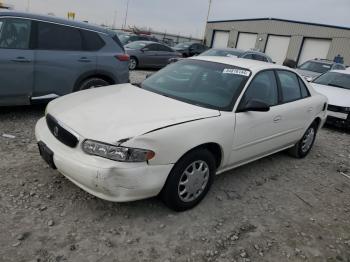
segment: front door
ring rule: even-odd
[[[270,110],[267,112],[256,112],[252,111],[236,113],[236,120],[234,140],[230,159],[231,165],[238,165],[247,161],[257,158],[274,151],[281,146],[281,135],[283,132],[281,125],[282,117],[280,114],[278,88],[276,78],[273,70],[259,72],[251,82],[240,102],[239,108],[251,100],[258,100],[265,103],[270,106]]]
[[[11,105],[24,105],[29,104],[32,92],[34,75],[33,76],[34,60],[34,52],[30,48],[31,20],[12,18],[0,18],[0,106]]]

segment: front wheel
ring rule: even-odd
[[[313,123],[306,131],[301,139],[294,147],[289,150],[289,153],[294,157],[298,158],[302,158],[306,157],[311,150],[315,141],[317,130],[317,124]]]
[[[215,175],[216,167],[214,156],[206,149],[198,149],[187,154],[177,162],[169,175],[168,179],[161,193],[161,198],[168,207],[176,211],[184,211],[192,208],[198,204],[205,196],[209,190],[212,183],[214,175]]]
[[[129,70],[135,70],[137,68],[138,62],[136,58],[134,57],[130,57],[129,64]]]
[[[89,89],[94,88],[105,86],[108,86],[109,84],[108,82],[103,79],[99,78],[91,78],[82,82],[80,86],[79,86],[77,91]]]

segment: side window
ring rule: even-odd
[[[47,50],[62,50],[73,51],[82,50],[82,38],[79,29],[73,28],[71,27],[42,22],[38,22],[38,49]]]
[[[84,50],[91,51],[96,51],[102,48],[105,44],[104,42],[98,34],[98,33],[85,30],[82,30],[83,42],[83,46]]]
[[[280,81],[282,94],[283,102],[285,103],[301,99],[301,90],[299,86],[299,81],[297,75],[291,72],[287,71],[277,71],[277,75],[278,75]]]
[[[305,98],[310,96],[310,94],[306,86],[302,80],[298,77],[300,87],[301,91],[302,98]]]
[[[249,59],[254,59],[253,56],[253,54],[246,54],[242,56],[242,58]]]
[[[21,19],[15,19],[12,18],[8,19],[1,20],[0,25],[0,48],[9,49],[28,49],[29,47],[30,40],[31,24],[31,20]]]
[[[162,45],[158,45],[159,51],[170,52],[172,52],[172,50],[166,46]]]
[[[256,60],[266,62],[268,62],[267,58],[261,55],[255,54],[253,54],[253,59]]]
[[[146,47],[150,50],[148,51],[159,51],[158,45],[156,44],[151,44]]]
[[[252,81],[249,86],[244,95],[241,103],[245,104],[250,100],[258,100],[267,104],[270,106],[278,105],[278,90],[275,75],[273,71],[264,71],[257,74]]]

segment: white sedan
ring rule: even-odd
[[[350,70],[332,70],[322,75],[314,80],[312,84],[316,91],[325,95],[329,99],[328,112],[327,122],[334,125],[350,129]]]
[[[215,175],[279,151],[287,149],[296,157],[305,157],[312,147],[318,130],[323,124],[326,118],[327,98],[317,92],[295,72],[286,67],[246,59],[221,57],[202,57],[180,60],[149,77],[139,86],[125,84],[93,89],[71,94],[53,101],[47,107],[45,117],[39,120],[36,126],[36,136],[41,154],[48,164],[57,170],[82,189],[100,198],[117,202],[137,200],[159,195],[170,208],[180,211],[192,208],[202,200],[210,188]]]

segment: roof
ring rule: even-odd
[[[254,21],[261,21],[265,20],[278,21],[285,22],[302,24],[309,25],[326,27],[340,29],[350,30],[350,27],[346,27],[333,25],[330,25],[318,23],[309,22],[301,21],[290,20],[286,19],[274,18],[251,18],[249,19],[243,19],[225,20],[218,20],[208,21],[208,23],[214,23],[231,22],[235,22]]]
[[[109,34],[107,29],[97,26],[89,24],[84,22],[80,22],[66,19],[60,18],[54,16],[44,15],[29,13],[9,11],[0,11],[0,16],[6,16],[15,17],[26,18],[51,22],[53,23],[62,24],[70,26],[99,32],[107,34]]]
[[[208,56],[207,56],[198,56],[194,57],[188,58],[189,59],[205,61],[220,63],[239,67],[249,69],[252,71],[258,71],[262,69],[285,69],[290,70],[290,68],[285,66],[277,65],[272,63],[268,63],[260,61],[248,59],[231,57]]]

